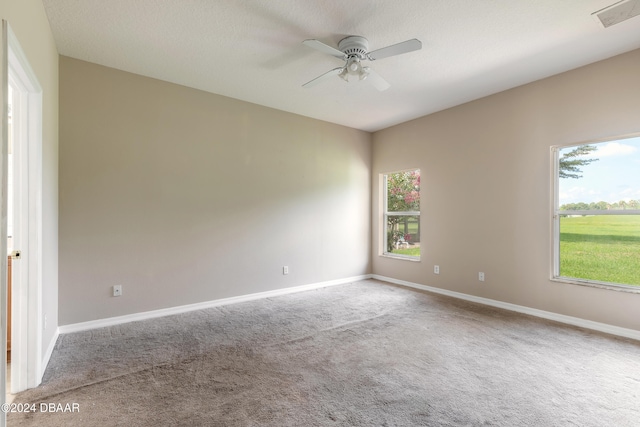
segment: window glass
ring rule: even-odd
[[[567,278],[581,281],[630,286],[640,286],[640,137],[635,137],[569,147],[556,148],[556,197],[554,217],[554,228],[556,247],[554,274],[555,278]]]
[[[385,226],[384,239],[384,254],[415,259],[420,259],[420,170],[410,170],[391,173],[384,175],[384,222]]]

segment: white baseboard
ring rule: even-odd
[[[447,290],[373,274],[372,278],[378,280],[449,296],[465,300],[521,313],[580,327],[593,330],[633,339],[640,340],[640,331],[611,325],[574,317],[518,305],[490,299]]]
[[[372,278],[378,280],[440,294],[460,299],[534,316],[571,325],[633,339],[640,340],[640,331],[611,325],[574,317],[476,296],[415,283],[374,274],[363,275],[323,282],[233,297],[198,303],[103,319],[60,326],[49,346],[43,360],[43,372],[46,367],[53,351],[58,335],[68,333],[82,331],[160,317],[192,311],[244,302],[344,284]]]
[[[363,275],[305,285],[268,291],[198,303],[144,312],[78,323],[73,324],[63,325],[57,329],[60,334],[83,331],[137,321],[194,311],[214,307],[233,304],[267,298],[343,284],[363,280],[372,278],[371,274]]]
[[[48,345],[41,362],[41,368],[38,374],[37,383],[40,384],[49,362],[56,344],[57,340],[59,336],[59,328],[57,328],[54,335]]]

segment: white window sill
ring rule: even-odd
[[[597,282],[564,277],[552,277],[551,281],[562,283],[584,286],[592,287],[614,291],[640,294],[640,286],[629,285],[619,284],[612,284],[601,282]]]
[[[415,262],[419,262],[422,260],[418,257],[412,257],[399,255],[395,255],[391,253],[384,253],[380,255],[382,257],[394,259],[409,261]]]

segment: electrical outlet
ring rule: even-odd
[[[483,272],[479,272],[478,275],[478,280],[482,282],[486,281],[485,280],[485,273]]]
[[[439,266],[438,265],[434,265],[434,274],[440,274]]]
[[[113,295],[114,297],[118,297],[122,295],[122,285],[116,285],[114,286],[113,287]]]
[[[283,266],[283,275],[288,275],[289,273],[289,267],[287,266]]]

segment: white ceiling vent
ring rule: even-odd
[[[640,14],[640,0],[622,0],[607,7],[593,13],[592,15],[606,28],[634,17]]]

